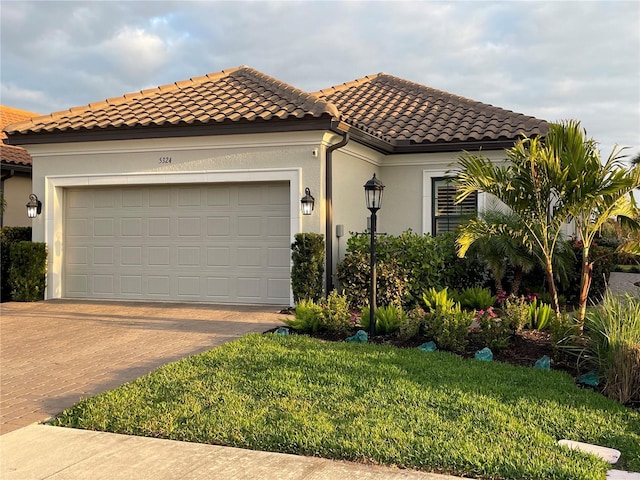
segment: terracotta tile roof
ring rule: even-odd
[[[369,135],[387,151],[427,151],[444,147],[459,149],[469,143],[495,146],[500,142],[513,141],[522,133],[529,135],[545,135],[549,126],[545,121],[461,97],[382,73],[362,78],[313,93],[305,92],[248,67],[244,66],[227,70],[70,109],[9,126],[4,130],[11,135],[101,130],[150,126],[222,124],[244,122],[325,117],[343,122],[354,128],[354,139],[366,142]]]
[[[545,121],[458,96],[385,74],[380,73],[316,92],[323,99],[334,104],[341,114],[341,120],[369,134],[393,145],[405,145],[505,140],[517,139],[522,132],[530,136],[546,134],[549,124]]]
[[[39,114],[0,105],[0,159],[1,163],[6,164],[25,165],[32,166],[32,158],[24,148],[5,144],[6,135],[3,130],[6,126],[18,122],[23,122],[33,117],[39,116]]]
[[[338,114],[334,107],[321,99],[248,67],[244,66],[142,91],[71,109],[12,125],[5,130],[10,134],[16,133],[59,132],[74,130],[103,129],[109,127],[129,127],[198,124],[262,120],[328,116],[334,116]]]

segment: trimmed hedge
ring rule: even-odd
[[[412,306],[417,304],[423,292],[432,287],[439,290],[445,287],[455,290],[462,290],[469,287],[486,286],[490,283],[490,273],[477,257],[469,256],[461,259],[456,256],[455,235],[451,233],[433,237],[427,234],[421,236],[409,230],[397,236],[387,235],[378,237],[376,243],[378,286],[378,295],[377,302],[381,305],[397,304],[398,297],[404,306]],[[354,235],[347,241],[347,254],[338,267],[338,279],[353,306],[361,306],[367,302],[369,283],[369,260],[370,240],[368,235]],[[385,292],[386,298],[380,298],[381,292]]]
[[[32,302],[44,299],[44,294],[46,282],[47,248],[45,243],[22,241],[12,245],[10,254],[11,262],[11,266],[9,272],[9,283],[12,289],[12,297],[14,301]]]
[[[291,245],[292,255],[292,259],[291,280],[294,302],[297,303],[303,300],[311,300],[316,302],[322,297],[323,291],[324,260],[325,256],[324,237],[322,234],[310,233],[299,233],[295,235],[295,242]]]
[[[11,265],[11,260],[10,256],[11,246],[15,243],[23,241],[30,241],[32,236],[32,227],[2,227],[0,230],[0,257],[1,261],[0,280],[0,301],[4,302],[12,300],[11,287],[9,283],[9,273]]]

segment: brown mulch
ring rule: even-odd
[[[551,359],[551,368],[565,371],[576,376],[575,366],[560,356],[555,348],[551,335],[547,332],[536,330],[521,330],[512,336],[508,345],[504,350],[493,351],[494,361],[497,361],[514,365],[532,367],[536,361],[546,355]],[[399,348],[415,348],[429,340],[423,336],[417,337],[407,340],[400,340],[394,335],[375,336],[370,342],[375,344],[395,346]],[[352,335],[356,331],[345,334],[340,334],[324,332],[310,333],[305,334],[324,341],[343,341],[348,336]],[[478,350],[482,349],[485,345],[475,344],[471,341],[461,356],[468,358],[472,358]],[[289,329],[291,334],[298,334],[295,330]],[[273,329],[268,332],[277,330]]]

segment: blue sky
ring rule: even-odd
[[[313,91],[381,71],[445,91],[551,121],[572,118],[581,120],[589,135],[600,142],[603,155],[607,155],[615,144],[630,146],[629,155],[640,152],[640,1],[525,2],[515,1],[384,2],[324,1],[252,2],[170,1],[36,2],[3,0],[0,6],[0,103],[43,114],[242,65],[250,66],[304,90]]]

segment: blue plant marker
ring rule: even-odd
[[[550,358],[546,355],[545,355],[539,359],[535,362],[534,368],[544,370],[550,370]]]
[[[276,335],[287,336],[289,335],[289,329],[286,327],[278,327],[278,328],[275,333]]]
[[[363,330],[358,330],[355,335],[352,336],[345,339],[346,342],[353,343],[367,343],[368,339],[368,337],[367,333]]]
[[[491,350],[486,347],[476,352],[475,357],[476,360],[485,361],[491,362],[493,359],[493,354]]]
[[[426,352],[432,352],[437,350],[437,348],[435,342],[431,341],[429,341],[417,347],[419,349]]]
[[[578,378],[578,383],[584,384],[589,386],[596,387],[599,385],[598,374],[599,373],[595,371],[591,371],[583,375]]]

